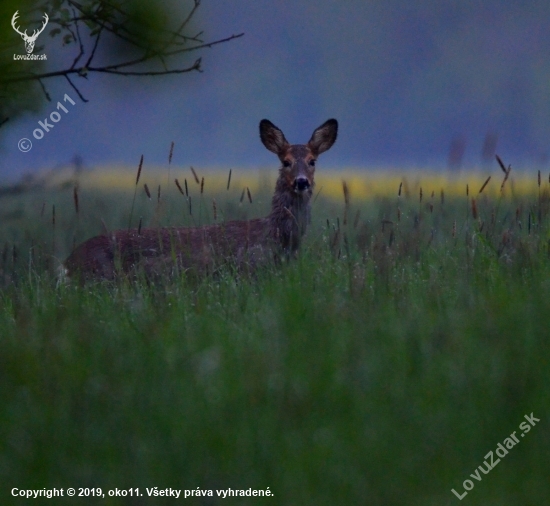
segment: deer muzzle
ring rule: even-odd
[[[294,181],[293,187],[296,192],[302,192],[306,191],[311,188],[309,187],[311,186],[309,181],[307,177],[303,176],[298,176]]]

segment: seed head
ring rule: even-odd
[[[196,184],[200,184],[200,181],[196,173],[194,168],[191,166],[190,168],[194,177]]]
[[[171,164],[173,154],[174,146],[174,141],[171,142],[171,143],[169,155],[169,159],[168,160],[169,164]]]
[[[150,201],[151,199],[151,195],[147,184],[145,182],[144,187],[144,189],[146,194]]]
[[[137,173],[135,186],[136,185],[137,186],[138,185],[141,174],[143,162],[143,155],[142,153],[140,160]]]
[[[175,179],[175,183],[178,189],[183,196],[184,194],[183,190],[177,178]]]

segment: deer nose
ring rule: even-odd
[[[294,189],[297,191],[301,191],[299,192],[305,191],[310,188],[310,183],[308,179],[304,176],[300,176],[295,179],[294,184]]]

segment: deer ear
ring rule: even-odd
[[[337,138],[338,124],[337,120],[333,119],[329,119],[314,131],[308,145],[311,151],[316,155],[318,155],[328,150],[333,145]]]
[[[262,142],[266,148],[276,154],[280,157],[285,154],[288,149],[289,145],[282,131],[267,119],[263,119],[260,123],[259,127],[260,131],[260,137]]]

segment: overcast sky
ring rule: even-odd
[[[259,143],[258,123],[265,116],[281,128],[290,142],[306,143],[314,128],[332,116],[340,121],[340,134],[336,146],[324,156],[324,165],[347,167],[447,165],[449,147],[454,138],[465,145],[465,164],[478,164],[484,138],[489,132],[498,138],[497,151],[512,164],[545,165],[550,147],[550,2],[439,1],[296,0],[288,3],[269,0],[203,0],[195,22],[209,40],[245,31],[242,38],[202,52],[204,72],[159,79],[92,76],[77,81],[89,103],[82,103],[65,81],[47,82],[53,103],[46,103],[42,111],[5,125],[1,139],[0,176],[5,179],[25,171],[33,171],[67,163],[78,154],[88,167],[116,164],[136,165],[142,153],[151,164],[165,164],[171,140],[175,142],[174,163],[183,165],[252,167],[278,165],[273,155]],[[76,103],[67,105],[69,112],[39,141],[31,133],[67,93]],[[45,39],[50,65],[55,64],[59,46]],[[33,141],[32,151],[21,154],[16,143],[25,136]],[[10,30],[9,19],[2,21]]]

